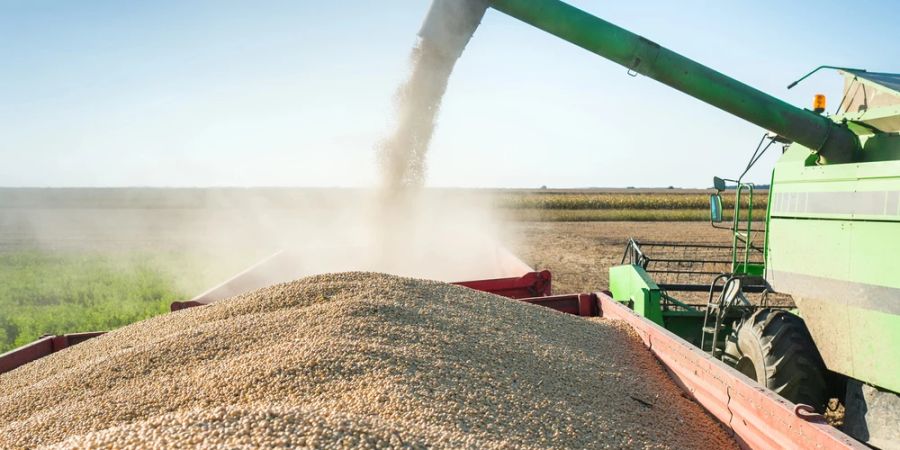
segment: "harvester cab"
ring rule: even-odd
[[[813,111],[826,116],[836,123],[843,124],[859,137],[861,150],[858,159],[861,163],[897,160],[900,156],[896,141],[900,126],[900,74],[871,72],[866,70],[831,66],[820,66],[789,85],[789,90],[816,72],[823,69],[834,69],[845,78],[842,97],[831,115],[826,112],[826,100],[824,95],[816,94],[813,100]]]
[[[849,128],[861,136],[863,140],[863,154],[866,161],[892,161],[900,159],[900,74],[868,72],[863,70],[844,69],[839,72],[844,76],[844,88],[843,97],[837,108],[836,119],[846,120]]]
[[[860,69],[839,68],[839,72],[844,78],[843,96],[836,110],[836,114],[847,120],[853,125],[863,124],[864,128],[859,130],[859,134],[900,132],[900,74],[870,72]]]

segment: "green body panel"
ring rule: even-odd
[[[881,134],[869,138],[865,140],[863,153],[864,161],[887,161],[900,159],[900,134]]]
[[[639,265],[622,265],[609,268],[610,290],[614,299],[620,302],[631,305],[636,313],[664,327],[694,345],[699,347],[701,340],[704,311],[695,309],[685,310],[671,310],[663,311],[661,305],[662,294],[658,286],[646,272]]]
[[[860,146],[857,136],[845,126],[809,111],[798,108],[663,47],[651,41],[558,0],[492,0],[491,7],[626,67],[631,71],[642,74],[787,138],[817,150],[822,162],[840,163],[855,160]]]
[[[900,316],[876,311],[848,304],[838,299],[797,297],[796,302],[800,315],[804,320],[828,368],[835,372],[841,373],[894,392],[899,392],[898,379],[900,372]]]
[[[702,329],[704,318],[704,312],[699,310],[694,311],[662,311],[664,327],[686,341],[700,348],[702,336]]]
[[[760,264],[748,263],[739,265],[735,269],[735,273],[740,274],[752,276],[764,276],[765,272],[765,264]]]
[[[624,265],[610,268],[610,283],[609,288],[615,300],[625,303],[631,303],[635,312],[644,317],[662,326],[663,324],[660,302],[661,297],[659,288],[651,278],[639,265]]]
[[[770,196],[766,253],[767,279],[775,290],[792,295],[829,369],[895,392],[900,392],[900,160],[825,166],[808,166],[809,150],[795,143],[784,154],[775,168]]]

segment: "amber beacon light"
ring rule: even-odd
[[[820,113],[820,114],[824,112],[826,108],[826,99],[825,95],[821,94],[815,94],[813,101],[813,109],[816,113]]]

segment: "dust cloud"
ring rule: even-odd
[[[424,184],[426,172],[426,156],[434,131],[442,100],[455,65],[478,26],[487,8],[487,2],[482,0],[434,0],[418,34],[419,38],[410,55],[411,68],[409,77],[397,90],[395,96],[395,130],[377,147],[381,172],[381,188],[390,193],[400,190],[421,188]]]
[[[239,284],[256,287],[318,273],[359,270],[449,281],[521,275],[528,268],[508,252],[497,239],[504,234],[492,211],[490,195],[468,191],[425,189],[427,153],[434,133],[442,100],[455,65],[486,11],[488,2],[481,0],[434,0],[410,54],[410,72],[397,89],[394,98],[394,126],[383,140],[376,144],[379,183],[374,190],[354,191],[354,195],[340,200],[318,199],[322,203],[301,208],[294,202],[293,211],[309,211],[290,224],[278,223],[265,234],[282,238],[277,247],[282,249],[242,278]],[[224,291],[208,292],[210,300],[221,297]]]
[[[450,189],[427,189],[405,197],[404,206],[386,207],[381,192],[373,189],[213,188],[204,189],[116,188],[108,189],[0,189],[0,252],[12,255],[37,251],[49,255],[108,255],[123,274],[135,271],[133,266],[159,266],[176,285],[172,287],[193,297],[223,282],[259,262],[269,260],[233,294],[314,274],[358,270],[448,281],[515,276],[525,271],[493,237],[500,236],[510,242],[492,211],[493,195],[487,191]]]
[[[496,237],[505,235],[492,211],[488,192],[425,189],[426,158],[447,84],[454,67],[487,8],[485,1],[435,0],[411,51],[409,77],[397,88],[393,113],[394,127],[376,144],[379,182],[373,189],[269,189],[265,188],[177,189],[122,189],[0,190],[0,251],[37,247],[46,251],[148,251],[192,254],[198,262],[180,272],[203,271],[195,276],[186,275],[195,293],[198,280],[225,280],[255,262],[264,261],[242,286],[248,289],[319,273],[360,270],[448,281],[520,275],[525,267],[505,250]]]
[[[394,129],[376,148],[380,177],[370,229],[375,233],[371,255],[377,259],[374,266],[391,273],[409,274],[448,281],[472,278],[487,278],[520,274],[521,266],[511,268],[505,265],[511,258],[498,255],[506,251],[497,243],[498,224],[484,204],[456,204],[447,201],[446,196],[429,194],[423,189],[427,173],[427,155],[436,127],[442,100],[455,65],[478,26],[487,8],[487,2],[480,0],[434,0],[418,35],[418,39],[410,54],[410,69],[408,78],[399,86],[395,94]]]
[[[381,188],[390,194],[404,190],[420,189],[424,184],[426,173],[426,156],[435,128],[436,120],[455,60],[435,51],[427,41],[422,41],[413,50],[410,58],[412,67],[409,79],[399,87],[395,95],[396,113],[396,127],[392,134],[380,144],[377,150],[380,167]]]

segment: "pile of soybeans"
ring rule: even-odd
[[[344,273],[312,277],[271,287],[206,306],[168,314],[128,326],[57,353],[0,376],[0,448],[42,447],[75,448],[597,448],[733,448],[736,442],[697,405],[682,395],[633,333],[615,321],[585,319],[448,284],[367,273]]]

